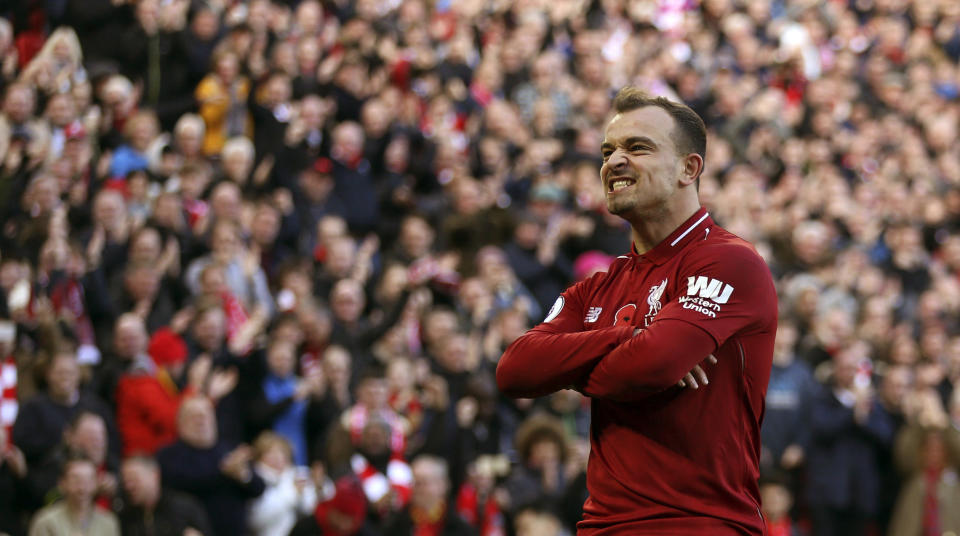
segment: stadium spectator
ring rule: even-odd
[[[68,423],[79,413],[88,411],[100,416],[106,426],[109,449],[115,456],[118,451],[118,447],[112,413],[103,401],[80,388],[80,369],[74,354],[67,352],[59,352],[52,356],[46,368],[46,388],[25,402],[20,408],[12,432],[11,439],[22,451],[31,465],[40,461],[60,442],[63,431],[67,429]]]
[[[120,531],[116,516],[108,510],[104,510],[95,505],[94,500],[96,489],[96,468],[94,463],[81,457],[68,459],[63,467],[58,486],[63,494],[63,500],[39,510],[32,519],[29,534],[34,535],[83,533],[100,536],[119,535]]]
[[[147,355],[132,364],[129,370],[120,379],[117,386],[117,425],[122,439],[124,456],[137,455],[152,455],[160,448],[176,440],[176,417],[181,398],[203,391],[205,377],[201,376],[202,371],[192,370],[186,374],[187,348],[181,337],[166,328],[156,330],[151,337]],[[180,386],[185,378],[187,382],[182,391]]]
[[[413,482],[410,504],[390,521],[384,533],[391,536],[426,531],[447,536],[461,536],[477,534],[477,530],[464,520],[449,501],[450,483],[446,463],[440,458],[423,454],[412,462]]]
[[[122,534],[138,536],[153,534],[161,536],[212,534],[206,512],[196,500],[184,494],[163,487],[160,469],[155,459],[138,455],[126,458],[121,466],[122,485],[126,499],[118,514]]]
[[[15,536],[23,534],[26,521],[25,513],[33,510],[29,502],[24,482],[28,468],[25,458],[18,448],[9,442],[7,429],[0,429],[0,444],[7,445],[0,460],[0,530]]]
[[[813,422],[791,403],[795,370],[810,368],[814,386],[829,384],[829,364],[854,343],[868,345],[860,374],[877,386],[875,412],[910,427],[916,399],[932,387],[947,407],[960,377],[960,193],[959,104],[960,6],[953,2],[637,2],[321,1],[62,0],[0,3],[0,320],[16,325],[4,367],[1,418],[34,471],[80,409],[50,402],[44,362],[67,348],[77,348],[79,407],[96,398],[107,425],[120,411],[114,386],[157,330],[167,325],[188,345],[181,375],[168,366],[167,394],[188,392],[191,372],[216,394],[221,436],[233,442],[253,440],[260,427],[247,409],[265,380],[263,352],[273,339],[296,344],[295,377],[322,369],[327,387],[305,418],[308,460],[318,460],[370,361],[404,378],[390,406],[410,423],[407,457],[423,451],[449,455],[449,478],[455,487],[477,456],[495,447],[520,468],[513,442],[519,424],[538,411],[562,417],[569,440],[589,423],[589,413],[570,392],[536,402],[496,399],[491,416],[485,386],[503,348],[543,317],[551,287],[583,279],[630,250],[629,228],[604,209],[597,154],[613,93],[627,84],[686,102],[706,120],[709,142],[699,195],[716,222],[753,242],[773,270],[781,311],[797,328],[792,361],[772,383],[763,430],[765,462],[790,462],[793,483],[813,480]],[[883,533],[901,481],[889,450],[870,464],[879,476],[879,507],[864,523]],[[223,219],[234,225],[233,248],[201,279],[212,249]],[[811,524],[811,495],[796,488],[791,514],[801,529]],[[437,360],[468,360],[469,383],[437,365]],[[346,276],[352,289],[334,311],[330,293]],[[549,514],[535,504],[531,525],[554,528]],[[382,532],[382,526],[343,524],[344,531]],[[130,451],[109,431],[111,452]],[[145,327],[117,320],[138,313]],[[564,525],[580,505],[563,510]]]
[[[863,534],[870,519],[877,514],[880,489],[879,459],[884,451],[892,447],[894,430],[892,420],[880,407],[861,368],[866,357],[863,343],[857,343],[839,352],[833,360],[833,370],[830,384],[822,388],[811,409],[811,442],[807,458],[809,467],[808,500],[812,510],[813,531],[817,534]]]
[[[25,489],[29,490],[29,500],[37,505],[48,505],[62,496],[62,490],[57,489],[57,483],[66,462],[72,457],[81,456],[94,463],[97,471],[95,496],[98,504],[109,509],[118,490],[116,474],[117,470],[117,460],[109,455],[107,448],[108,443],[106,426],[102,418],[94,413],[82,411],[73,418],[64,431],[62,442],[49,453],[42,461],[33,465],[27,477]]]
[[[262,495],[253,501],[250,507],[248,527],[256,534],[263,536],[275,535],[284,536],[288,534],[301,516],[313,514],[317,504],[317,492],[308,467],[295,464],[290,443],[282,437],[271,432],[263,432],[253,444],[256,472],[264,479],[265,489]]]
[[[203,506],[211,523],[214,535],[223,536],[240,533],[246,525],[247,502],[261,495],[264,490],[264,481],[252,468],[251,448],[246,445],[232,446],[218,436],[217,423],[212,402],[198,395],[183,401],[179,410],[177,422],[178,440],[157,452],[157,458],[161,471],[162,481],[171,488],[193,495]]]

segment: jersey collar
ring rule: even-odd
[[[709,228],[713,227],[714,223],[706,209],[702,207],[656,246],[642,255],[637,253],[635,246],[632,242],[630,256],[642,261],[651,262],[656,265],[661,265],[692,241],[705,239]]]

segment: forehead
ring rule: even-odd
[[[85,461],[73,461],[69,462],[64,471],[64,476],[73,475],[77,473],[95,473],[96,470],[93,463],[83,460]]]
[[[608,124],[605,131],[604,143],[616,144],[633,137],[647,137],[659,145],[666,144],[672,144],[671,137],[676,124],[668,112],[658,106],[646,106],[614,115]]]

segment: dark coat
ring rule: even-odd
[[[808,500],[811,505],[841,509],[854,508],[867,515],[874,515],[877,511],[880,488],[878,461],[884,451],[892,447],[894,427],[887,413],[875,402],[867,420],[863,425],[855,422],[853,409],[844,405],[829,387],[824,387],[814,402],[811,420],[811,441],[807,459],[808,463]]]
[[[247,501],[261,495],[266,487],[264,481],[254,471],[249,482],[241,483],[223,474],[220,469],[220,462],[230,453],[230,447],[222,441],[208,449],[197,449],[180,441],[158,451],[157,460],[161,468],[162,480],[170,488],[191,494],[203,505],[212,524],[213,534],[220,536],[233,536],[245,533]]]
[[[478,533],[476,529],[461,517],[451,510],[448,510],[443,529],[440,534],[443,536],[476,536]],[[410,514],[409,509],[404,509],[388,522],[383,534],[386,536],[411,536],[414,532],[414,526]]]
[[[213,534],[209,520],[202,506],[193,498],[185,494],[170,490],[164,490],[154,510],[148,515],[143,508],[127,504],[118,513],[122,534],[129,536],[181,536],[187,528],[193,528],[206,536]]]
[[[76,414],[81,411],[89,411],[101,416],[105,422],[108,433],[110,456],[117,457],[119,452],[119,440],[112,413],[106,404],[94,395],[81,391],[77,404],[70,406],[63,406],[53,401],[46,392],[39,393],[24,403],[20,409],[12,431],[12,440],[23,452],[29,464],[35,464],[61,442],[63,432]]]

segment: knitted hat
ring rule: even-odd
[[[163,366],[179,364],[186,360],[187,356],[187,348],[185,343],[182,338],[168,327],[164,327],[156,330],[150,339],[148,347],[148,353],[158,366]]]

